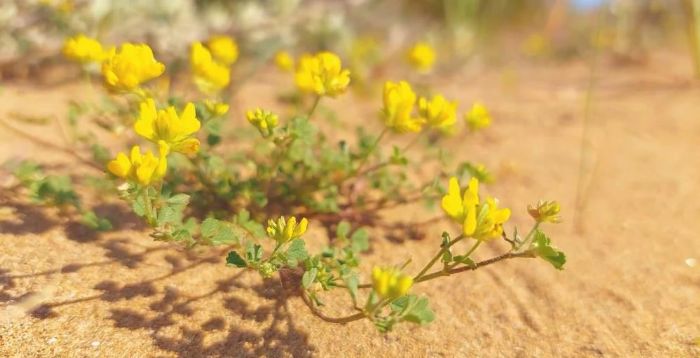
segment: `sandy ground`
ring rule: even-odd
[[[417,286],[414,291],[429,296],[438,320],[427,326],[403,325],[383,336],[366,322],[337,325],[326,323],[311,315],[298,297],[286,298],[275,280],[264,284],[257,275],[224,267],[220,250],[191,254],[149,239],[120,204],[106,204],[99,209],[118,216],[118,230],[99,235],[80,230],[52,212],[14,201],[0,203],[17,210],[16,219],[0,219],[0,357],[57,357],[338,356],[369,357],[496,356],[587,356],[662,357],[700,356],[700,348],[693,343],[700,333],[700,265],[688,259],[700,259],[699,221],[700,133],[700,88],[688,79],[689,65],[684,57],[665,53],[652,57],[647,65],[623,68],[604,62],[597,74],[584,158],[586,201],[580,216],[583,230],[576,230],[573,224],[588,71],[584,63],[503,68],[496,70],[466,69],[463,74],[433,83],[464,104],[480,98],[493,108],[496,124],[482,135],[447,140],[444,146],[493,168],[499,179],[486,189],[514,210],[513,224],[527,225],[526,204],[541,198],[561,200],[566,223],[548,228],[557,245],[568,253],[567,270],[558,272],[542,261],[516,260]],[[87,91],[85,86],[34,87],[8,84],[0,96],[0,115],[16,112],[63,117],[67,101]],[[373,238],[374,251],[366,264],[381,262],[388,251],[413,257],[412,271],[433,254],[442,227],[437,226],[427,231],[436,238],[397,244],[376,233]],[[67,163],[66,157],[0,130],[0,159],[19,157]],[[242,90],[238,103],[245,107],[274,99],[270,93],[276,78],[264,76]],[[353,109],[374,126],[372,102]],[[323,243],[322,230],[315,229],[308,238],[312,246]],[[478,255],[485,258],[503,250],[498,245],[484,248]],[[42,137],[50,138],[56,131],[24,125]],[[329,105],[358,107],[349,97]],[[404,219],[419,218],[421,211],[411,211]],[[331,304],[330,313],[341,313],[342,307]]]

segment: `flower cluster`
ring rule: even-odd
[[[434,65],[436,58],[435,50],[428,43],[422,42],[417,43],[408,51],[407,58],[409,62],[414,68],[420,72],[426,73],[431,71]]]
[[[230,84],[230,68],[224,63],[220,62],[213,57],[212,52],[199,42],[192,44],[190,55],[190,63],[194,76],[195,83],[202,92],[209,94],[217,93]]]
[[[426,124],[431,127],[445,133],[453,133],[455,129],[458,104],[454,101],[450,101],[440,94],[435,94],[432,98],[424,97],[419,98],[407,81],[396,82],[388,81],[384,83],[383,100],[384,105],[381,112],[383,121],[386,127],[397,133],[413,133],[420,132]],[[476,130],[487,127],[491,123],[491,118],[483,105],[477,102],[469,113],[465,113],[465,120],[469,129]],[[417,114],[413,112],[417,103]]]
[[[254,126],[256,127],[262,136],[266,138],[272,135],[274,129],[278,124],[278,116],[272,112],[258,108],[254,110],[247,111],[246,116],[247,120]]]
[[[65,41],[62,52],[68,58],[83,63],[87,63],[94,62],[99,63],[109,56],[111,50],[105,50],[102,45],[98,40],[79,34],[79,35],[69,38]]]
[[[336,55],[330,52],[321,52],[314,55],[303,55],[300,59],[295,74],[295,81],[297,86],[301,91],[315,94],[318,96],[324,96],[335,97],[345,91],[350,82],[350,73],[348,69],[343,69],[340,58]]]
[[[284,243],[300,237],[306,232],[308,224],[308,219],[302,218],[298,223],[296,217],[291,217],[287,219],[284,217],[280,217],[277,221],[270,219],[266,230],[269,236],[279,243]]]
[[[372,286],[376,294],[382,299],[394,299],[406,295],[412,286],[413,284],[413,278],[400,272],[399,270],[392,268],[374,267],[372,271]]]
[[[157,181],[163,178],[167,169],[167,162],[166,157],[167,153],[167,149],[162,146],[159,147],[159,156],[157,157],[150,152],[142,154],[139,146],[133,146],[128,157],[124,152],[118,153],[117,157],[108,163],[107,168],[111,173],[120,178],[136,182],[142,185],[148,185],[152,182]]]
[[[490,197],[482,202],[479,197],[479,181],[475,178],[471,179],[466,189],[462,192],[457,177],[452,177],[449,181],[449,186],[447,194],[443,196],[441,204],[442,208],[448,216],[462,225],[462,233],[467,237],[472,237],[478,240],[487,240],[500,237],[503,231],[503,225],[510,217],[510,210],[506,208],[499,209],[497,200]]]
[[[102,64],[102,71],[107,87],[111,90],[121,92],[128,92],[136,90],[143,83],[159,76],[164,72],[165,68],[164,64],[157,61],[154,56],[153,52],[149,46],[145,44],[141,44],[123,43],[119,50],[110,54]]]
[[[561,223],[560,210],[560,204],[555,201],[539,201],[536,206],[528,205],[528,213],[539,223],[544,222],[557,223]]]
[[[134,125],[134,129],[137,134],[148,140],[161,146],[166,149],[166,154],[171,151],[178,152],[185,154],[195,154],[199,149],[200,143],[198,139],[192,137],[200,128],[200,122],[196,117],[195,108],[192,103],[187,103],[179,116],[174,106],[170,106],[165,109],[157,110],[154,99],[149,98],[141,103],[139,116]]]
[[[77,35],[66,40],[63,47],[63,54],[68,58],[84,64],[93,63],[101,63],[101,70],[106,87],[112,92],[131,92],[143,95],[140,85],[161,75],[165,70],[165,65],[155,59],[152,49],[146,44],[123,43],[118,50],[112,47],[107,49],[98,40],[82,35]]]
[[[486,107],[480,102],[475,102],[470,111],[465,114],[465,121],[470,130],[475,131],[489,127],[492,121],[491,116]]]

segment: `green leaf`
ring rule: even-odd
[[[431,322],[434,320],[435,316],[433,312],[429,307],[429,302],[427,298],[423,297],[418,297],[414,295],[405,295],[393,301],[390,306],[392,311],[400,315],[403,320],[419,324],[426,324]]]
[[[318,269],[314,267],[304,273],[302,277],[302,286],[305,288],[309,288],[310,286],[314,281],[318,272]]]
[[[360,228],[353,233],[350,238],[351,242],[351,249],[356,253],[360,253],[369,250],[369,236],[366,230],[362,228]]]
[[[347,238],[349,233],[351,229],[351,225],[348,221],[342,220],[338,225],[336,230],[336,234],[337,238]]]
[[[189,202],[190,196],[186,194],[177,194],[167,199],[166,201],[168,204],[177,205],[187,205]]]
[[[237,266],[235,267],[243,268],[247,267],[247,265],[244,259],[235,251],[230,251],[232,252],[229,252],[226,259],[227,265]]]
[[[228,244],[236,242],[239,240],[228,223],[212,218],[207,218],[202,223],[200,230],[202,237],[215,245]]]
[[[305,246],[305,242],[301,239],[296,239],[291,242],[286,252],[287,265],[292,267],[297,265],[298,262],[305,260],[308,256]]]
[[[86,211],[82,216],[80,220],[82,224],[91,229],[98,231],[106,231],[112,229],[112,225],[110,221],[105,218],[99,217],[92,211]]]
[[[356,302],[359,283],[359,279],[357,273],[353,271],[347,270],[347,272],[343,273],[342,278],[354,302]]]
[[[257,244],[251,244],[248,244],[246,251],[246,257],[248,261],[252,263],[256,263],[260,261],[262,257],[263,253],[263,250],[261,245]]]
[[[132,204],[132,209],[135,214],[140,217],[145,217],[146,207],[144,199],[142,195],[138,195]]]
[[[534,238],[532,248],[533,251],[537,256],[542,258],[548,262],[554,267],[559,270],[562,270],[564,265],[566,262],[566,258],[565,254],[561,251],[557,250],[551,246],[551,241],[541,230],[536,230],[534,234]]]

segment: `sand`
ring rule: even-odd
[[[401,325],[388,335],[379,334],[368,321],[336,326],[313,317],[298,297],[286,297],[277,280],[263,282],[256,274],[225,267],[223,248],[188,254],[177,247],[152,241],[122,203],[109,201],[98,209],[117,219],[117,230],[102,234],[89,233],[48,209],[34,207],[2,188],[0,206],[16,211],[0,218],[0,357],[148,357],[251,356],[451,357],[482,356],[565,357],[578,356],[669,357],[700,356],[700,348],[694,342],[700,335],[700,242],[696,234],[700,229],[700,155],[700,87],[689,78],[690,64],[681,54],[667,53],[653,55],[645,65],[621,67],[605,59],[598,68],[586,135],[583,180],[586,195],[576,228],[574,212],[581,154],[588,69],[585,63],[527,65],[493,68],[470,67],[457,75],[432,81],[434,86],[465,104],[480,98],[493,109],[495,125],[482,134],[448,139],[443,145],[463,157],[484,163],[497,174],[497,181],[485,189],[515,211],[511,224],[530,225],[525,206],[542,198],[562,201],[564,224],[545,228],[569,259],[565,271],[556,271],[544,261],[520,259],[415,286],[414,292],[428,296],[438,319],[428,326]],[[69,99],[88,96],[89,87],[72,83],[50,87],[8,83],[0,96],[0,114],[6,119],[11,112],[63,118]],[[446,223],[426,229],[426,240],[389,241],[379,230],[372,230],[373,251],[363,267],[366,273],[372,263],[398,263],[396,257],[413,257],[412,271],[433,254]],[[0,160],[17,157],[74,166],[65,155],[31,143],[0,129]],[[239,112],[253,104],[274,102],[275,75],[264,74],[244,86],[233,110]],[[378,128],[373,116],[379,103],[360,102],[349,96],[325,105],[348,109]],[[419,210],[388,212],[387,219],[415,220],[425,214]],[[322,230],[314,226],[307,238],[311,247],[319,247],[325,240]],[[46,139],[56,135],[55,130],[29,125],[18,125]],[[479,252],[480,259],[499,254],[504,246],[490,245]],[[330,300],[329,314],[343,314],[343,305]],[[0,183],[12,182],[3,172]]]

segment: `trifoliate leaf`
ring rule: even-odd
[[[226,261],[228,266],[229,265],[230,265],[242,268],[248,267],[244,259],[235,251],[232,251],[228,253]]]
[[[356,253],[360,253],[365,251],[369,249],[369,236],[366,230],[362,228],[360,228],[353,233],[350,238],[351,242],[351,247],[352,251]]]
[[[392,311],[400,316],[403,320],[419,324],[426,324],[432,322],[436,316],[429,307],[428,299],[424,297],[418,297],[414,295],[405,295],[393,301],[390,306]]]
[[[304,288],[308,288],[314,281],[318,272],[318,269],[314,267],[304,273],[302,277],[302,285]]]
[[[336,230],[336,234],[337,238],[347,238],[348,235],[351,229],[351,225],[348,221],[342,220],[338,225]]]
[[[566,258],[565,254],[561,251],[557,250],[551,246],[551,241],[542,231],[538,230],[534,234],[534,241],[533,239],[532,249],[535,254],[540,257],[552,264],[556,269],[561,270],[566,262]]]
[[[212,218],[207,218],[202,223],[200,230],[202,238],[210,242],[215,245],[228,244],[236,242],[238,239],[231,228],[228,223]]]
[[[88,211],[83,214],[81,218],[81,223],[87,227],[94,230],[99,231],[106,231],[112,229],[112,223],[107,219],[102,217],[98,217],[93,211]]]
[[[296,239],[291,242],[288,248],[286,253],[287,261],[288,266],[296,266],[298,262],[305,260],[308,256],[305,246],[305,242],[301,239]]]
[[[263,254],[263,250],[261,245],[257,244],[252,244],[252,243],[247,246],[246,253],[246,257],[248,261],[248,262],[255,263],[259,262],[261,259]]]

